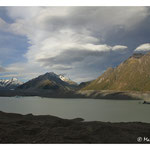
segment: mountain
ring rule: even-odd
[[[150,52],[146,54],[137,53],[130,57],[125,61],[115,68],[108,68],[102,75],[85,87],[81,90],[105,90],[124,91],[150,91]]]
[[[63,74],[59,74],[61,75],[58,75],[61,80],[69,84],[69,85],[76,86],[77,86],[77,83],[68,78],[66,78]]]
[[[23,84],[23,83],[16,78],[13,78],[9,80],[8,79],[4,80],[6,79],[0,79],[0,89],[14,89],[20,85]]]
[[[49,72],[39,76],[38,77],[28,81],[28,82],[25,83],[19,86],[17,89],[33,89],[33,90],[37,89],[41,89],[58,90],[71,90],[77,87],[77,84],[69,79],[64,77],[63,75],[58,75],[52,72]]]
[[[92,81],[82,82],[78,85],[78,89],[81,89],[89,85],[93,80]]]

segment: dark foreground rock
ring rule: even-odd
[[[47,115],[43,116],[33,116],[32,114],[24,115],[8,113],[0,112],[0,143],[138,143],[137,140],[138,137],[150,137],[150,124],[146,123],[135,122],[131,123],[113,123],[93,121],[91,122],[85,122],[80,118],[69,120]],[[143,141],[139,143],[144,143]]]

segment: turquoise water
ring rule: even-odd
[[[136,100],[113,100],[91,99],[74,99],[52,98],[30,97],[0,97],[0,110],[6,112],[18,113],[23,114],[27,114],[31,113],[37,115],[52,115],[57,116],[62,118],[71,119],[79,117],[83,118],[87,121],[99,121],[120,122],[134,122],[132,121],[149,122],[150,124],[150,116],[149,118],[150,110],[150,105],[144,104],[142,104],[142,101]]]

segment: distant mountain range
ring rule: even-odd
[[[150,91],[150,53],[145,54],[141,54],[137,53],[138,54],[134,54],[125,61],[115,68],[108,68],[102,75],[92,82],[83,88],[81,89],[84,90],[104,90],[123,91]]]
[[[23,83],[16,78],[13,78],[9,80],[8,79],[4,80],[6,79],[0,79],[0,87],[1,91],[3,89],[14,89],[20,85],[23,84]]]
[[[25,83],[17,87],[17,89],[29,89],[34,90],[38,89],[51,90],[55,91],[58,90],[71,90],[77,87],[77,83],[76,83],[65,77],[63,76],[65,75],[58,75],[52,72],[49,72],[39,76],[38,77],[28,81],[28,82]]]
[[[50,72],[46,73],[28,81],[25,83],[20,82],[15,78],[10,79],[12,80],[0,80],[0,89],[17,89],[13,92],[6,92],[2,91],[0,95],[35,95],[51,97],[51,96],[55,97],[59,96],[60,97],[81,97],[104,98],[102,97],[110,98],[114,97],[115,100],[116,98],[116,92],[117,94],[117,98],[119,94],[119,98],[123,99],[123,98],[127,99],[132,96],[134,91],[145,92],[150,92],[150,53],[144,54],[143,54],[138,53],[134,54],[115,68],[108,68],[101,76],[94,80],[86,82],[83,82],[78,85],[77,83],[67,78],[62,74],[58,75],[52,72]],[[123,93],[118,93],[120,92],[125,92]]]

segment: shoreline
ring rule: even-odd
[[[34,115],[30,114],[24,115],[13,113],[7,113],[0,111],[0,143],[57,143],[94,143],[139,143],[136,138],[141,137],[150,137],[150,123],[134,122],[124,122],[116,123],[96,121],[85,121],[81,118],[71,119],[64,119],[57,117],[49,115]],[[147,143],[142,141],[140,143]]]
[[[100,99],[125,100],[145,100],[150,99],[150,92],[146,92],[130,91],[100,91],[90,90],[80,91],[82,90],[76,91],[55,91],[45,90],[0,90],[0,97],[4,97],[21,96],[36,96],[50,98],[85,98]]]

